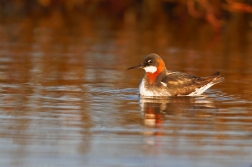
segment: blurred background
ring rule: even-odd
[[[246,52],[251,47],[252,10],[251,1],[247,0],[161,0],[154,1],[152,0],[130,0],[126,1],[120,0],[75,0],[71,1],[65,0],[1,0],[0,14],[1,18],[1,40],[13,39],[13,41],[24,40],[24,42],[33,42],[36,36],[40,34],[44,36],[43,41],[57,40],[55,36],[63,36],[72,36],[76,40],[72,42],[78,41],[78,37],[92,38],[97,29],[105,31],[101,37],[109,36],[109,32],[114,33],[117,39],[116,43],[120,45],[126,46],[133,42],[137,43],[141,42],[143,46],[137,50],[148,52],[144,45],[149,43],[154,47],[149,50],[162,50],[169,47],[183,46],[184,48],[201,49],[217,49],[225,53],[225,49],[232,48],[238,51]],[[140,36],[146,40],[139,40]],[[41,30],[41,27],[48,30]],[[127,45],[125,41],[130,41]],[[126,50],[122,48],[121,51]]]

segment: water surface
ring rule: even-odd
[[[206,166],[241,167],[252,166],[252,101],[251,80],[252,68],[251,49],[247,47],[242,48],[236,47],[228,49],[229,42],[225,42],[225,35],[210,48],[205,47],[212,41],[202,39],[203,43],[198,44],[192,43],[186,45],[182,39],[178,41],[172,31],[169,33],[167,24],[158,26],[151,31],[142,29],[137,26],[132,28],[126,24],[115,28],[107,26],[110,22],[102,20],[93,23],[89,19],[85,20],[74,27],[64,27],[60,22],[49,24],[52,20],[42,19],[34,23],[30,20],[1,25],[0,33],[2,37],[0,41],[0,143],[0,165],[13,167],[20,166],[35,166],[39,167],[50,166],[56,167],[71,166],[109,167],[114,166],[127,167],[154,166],[158,167],[175,166],[188,167]],[[144,56],[152,52],[156,52],[162,56],[169,70],[176,70],[200,76],[207,76],[218,70],[225,77],[225,81],[212,87],[203,96],[197,97],[144,98],[138,96],[138,85],[144,73],[140,70],[126,71],[128,67],[139,64]],[[9,29],[17,33],[9,33]]]

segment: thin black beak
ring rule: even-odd
[[[137,68],[142,68],[142,64],[136,66],[134,66],[127,69],[128,70],[129,70]]]

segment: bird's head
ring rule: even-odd
[[[131,67],[126,70],[129,70],[137,68],[141,68],[145,70],[148,79],[149,77],[151,83],[152,82],[156,79],[156,78],[162,71],[166,69],[165,66],[165,65],[161,57],[156,54],[152,53],[144,57],[144,58],[142,63],[136,66]]]

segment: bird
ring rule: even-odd
[[[139,85],[139,92],[140,96],[152,97],[161,96],[199,96],[205,91],[213,85],[223,81],[224,77],[220,76],[219,71],[209,76],[203,77],[199,77],[180,72],[175,71],[167,70],[164,62],[160,56],[154,53],[151,53],[144,57],[142,63],[136,66],[131,67],[126,70],[141,68],[145,70],[145,74]]]

